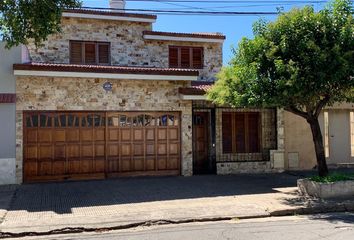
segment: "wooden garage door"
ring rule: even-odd
[[[172,112],[70,112],[25,112],[24,117],[24,182],[72,179],[86,179],[122,176],[153,175],[178,175],[180,171],[180,120],[179,113]]]

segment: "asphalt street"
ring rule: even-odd
[[[42,236],[19,238],[29,240],[39,239],[54,240],[58,239],[63,240],[97,240],[101,239],[110,240],[151,240],[160,240],[164,239],[173,240],[195,240],[199,239],[206,240],[230,239],[243,240],[282,240],[286,239],[293,240],[314,240],[320,239],[343,240],[354,240],[354,213],[333,213],[328,214],[301,216],[278,217],[243,220],[235,219],[231,221],[227,221],[200,223],[154,226],[115,231],[87,233]]]

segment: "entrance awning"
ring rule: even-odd
[[[207,100],[206,95],[207,91],[213,86],[214,82],[198,81],[193,81],[190,87],[179,88],[179,90],[180,98],[183,100]]]

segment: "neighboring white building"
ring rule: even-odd
[[[16,47],[9,50],[5,48],[5,43],[0,41],[0,185],[5,184],[12,184],[16,183],[16,118],[15,120],[16,112],[15,104],[16,98],[16,93],[15,85],[16,87],[15,77],[13,74],[13,64],[16,63],[22,62],[22,47]]]

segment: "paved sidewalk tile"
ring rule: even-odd
[[[133,222],[164,219],[178,219],[228,216],[265,215],[273,206],[281,204],[289,204],[288,199],[298,197],[294,194],[297,177],[284,174],[265,174],[260,175],[209,176],[177,177],[127,178],[99,181],[90,181],[40,184],[26,184],[18,187],[9,211],[0,227],[1,231],[23,231],[35,228],[44,230],[62,227],[89,226],[96,226],[100,224],[127,224]]]
[[[19,232],[36,231],[41,232],[70,227],[109,227],[147,221],[162,220],[175,220],[212,218],[225,217],[261,216],[266,216],[275,211],[281,211],[307,207],[303,198],[299,197],[296,186],[296,181],[298,177],[287,174],[259,174],[257,175],[209,176],[175,177],[125,178],[108,180],[36,184],[26,184],[19,186],[15,193],[11,206],[4,220],[0,226],[0,230],[4,232]]]
[[[13,198],[15,192],[17,188],[17,185],[2,185],[4,186],[0,186],[0,224],[1,224],[5,217],[10,207],[11,202]]]

